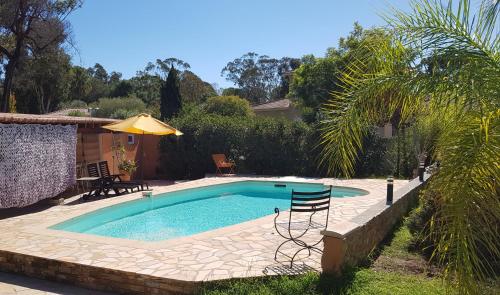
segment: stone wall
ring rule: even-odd
[[[419,193],[424,183],[420,182],[418,178],[413,180],[394,194],[394,200],[392,205],[386,205],[385,200],[372,207],[361,215],[353,220],[338,225],[330,230],[323,231],[324,251],[321,262],[323,271],[330,273],[340,274],[343,268],[347,266],[355,266],[364,260],[392,230],[396,224],[400,221],[417,202]]]
[[[0,271],[17,273],[37,278],[50,280],[67,283],[91,289],[106,291],[110,291],[121,294],[192,294],[200,287],[194,282],[180,281],[141,274],[85,265],[57,260],[49,259],[5,251],[0,251]]]

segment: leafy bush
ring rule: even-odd
[[[355,165],[354,177],[361,178],[386,176],[393,175],[398,178],[411,178],[413,175],[413,170],[417,168],[418,164],[414,143],[415,141],[415,134],[408,131],[400,131],[398,135],[391,138],[383,138],[378,135],[374,127],[369,132],[363,139],[363,150],[358,153],[358,158]]]
[[[87,103],[81,100],[70,100],[72,101],[65,102],[60,105],[60,109],[70,109],[83,108],[87,108]]]
[[[146,107],[143,101],[133,96],[128,97],[114,98],[100,98],[96,106],[100,109],[97,112],[97,116],[100,117],[122,119],[133,116],[145,111]]]
[[[420,195],[419,206],[412,212],[408,218],[408,227],[413,237],[411,245],[412,250],[419,251],[434,262],[442,264],[447,263],[449,259],[454,257],[450,255],[433,256],[434,252],[438,249],[438,242],[443,233],[447,231],[448,224],[442,220],[446,217],[442,213],[444,207],[443,196],[439,191],[432,188],[432,186],[422,191]],[[480,244],[478,248],[480,255],[478,260],[482,263],[490,262],[493,272],[498,276],[500,273],[500,265],[499,254],[491,251],[487,248],[485,244]],[[489,226],[492,231],[498,232],[500,228],[499,223],[494,223]]]
[[[208,98],[208,99],[205,105],[205,109],[207,113],[211,113],[226,116],[249,116],[253,115],[253,111],[248,101],[237,96],[216,96]]]
[[[433,235],[435,236],[438,233],[432,233],[430,230],[430,224],[431,220],[438,210],[438,205],[437,200],[439,200],[438,192],[429,189],[423,190],[420,195],[419,206],[414,210],[410,214],[407,221],[407,225],[413,238],[411,247],[415,250],[417,250],[425,254],[427,257],[431,257],[431,255],[434,250]]]
[[[382,138],[377,134],[375,129],[372,129],[365,137],[363,141],[363,151],[358,153],[358,160],[356,161],[355,172],[355,177],[362,178],[362,177],[385,176],[393,174],[394,172],[395,161],[394,156],[390,152],[390,139]]]
[[[224,153],[237,163],[237,173],[254,173],[260,175],[287,175],[310,176],[324,176],[325,172],[318,168],[317,154],[318,132],[314,125],[282,119],[249,116],[226,116],[206,112],[206,107],[202,108],[188,103],[183,109],[180,115],[168,123],[182,131],[185,135],[178,137],[167,137],[162,139],[161,145],[163,169],[159,172],[173,179],[190,179],[203,177],[207,173],[213,173],[215,169],[211,156],[215,153]],[[365,137],[364,150],[359,156],[356,167],[356,177],[377,177],[395,174],[398,158],[397,147],[396,143],[399,138],[386,139],[379,137],[374,130]],[[407,166],[414,164],[410,161],[404,161],[413,149],[407,148],[400,148],[399,157],[400,162]],[[403,170],[412,171],[409,167]]]
[[[162,162],[162,168],[160,172],[174,179],[191,179],[204,177],[205,173],[215,173],[215,167],[211,155],[217,153],[223,153],[236,162],[238,173],[255,173],[263,175],[293,175],[312,176],[317,174],[316,165],[314,158],[315,153],[310,152],[315,142],[315,136],[310,127],[303,123],[269,118],[241,117],[234,117],[203,113],[199,110],[192,110],[175,118],[169,123],[183,132],[184,136],[176,137],[164,137],[161,142]]]
[[[84,117],[88,116],[88,114],[84,112],[77,110],[73,110],[67,113],[68,116],[80,117]]]

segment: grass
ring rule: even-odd
[[[229,294],[302,294],[306,295],[327,294],[363,295],[376,294],[405,294],[409,295],[432,294],[446,294],[445,287],[440,279],[434,278],[430,279],[422,275],[407,275],[391,272],[380,272],[370,269],[353,270],[340,278],[324,276],[314,273],[305,274],[294,278],[284,277],[240,280],[222,283],[214,284],[202,291],[202,294],[218,295]]]
[[[393,234],[383,246],[379,248],[372,262],[368,267],[353,269],[345,272],[343,276],[338,278],[326,275],[311,273],[294,277],[269,277],[235,280],[209,284],[200,293],[205,295],[244,294],[303,294],[307,295],[332,294],[358,295],[379,294],[405,294],[409,295],[440,294],[454,294],[453,289],[448,293],[442,280],[436,270],[430,270],[425,261],[419,254],[413,253],[408,250],[412,237],[407,227],[403,224]]]

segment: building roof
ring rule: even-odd
[[[279,100],[254,106],[252,107],[254,111],[266,111],[281,110],[285,110],[289,109],[292,105],[292,103],[290,99],[283,99]]]
[[[6,123],[29,124],[74,124],[83,125],[98,126],[111,123],[114,123],[120,120],[106,118],[84,117],[79,117],[60,115],[47,114],[45,115],[23,114],[15,113],[0,113],[0,123]]]

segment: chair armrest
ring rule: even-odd
[[[287,236],[280,232],[279,228],[278,230],[277,220],[280,214],[280,212],[279,208],[275,207],[274,212],[277,214],[274,219],[274,226],[277,233],[284,238],[288,238]]]

